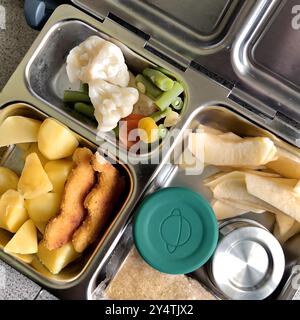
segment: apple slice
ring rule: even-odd
[[[10,241],[7,244],[4,248],[5,253],[24,254],[32,254],[37,252],[38,251],[38,247],[37,234],[36,228],[32,220],[27,220],[20,228]]]
[[[285,177],[290,178],[300,179],[300,155],[298,156],[295,155],[281,148],[277,148],[277,155],[278,159],[267,164],[267,167],[271,169]]]
[[[264,201],[272,206],[276,208],[283,213],[300,222],[300,198],[294,191],[295,186],[298,181],[293,179],[285,179],[264,177],[250,174],[246,174],[246,184],[248,192],[254,196]]]
[[[272,140],[266,137],[244,138],[239,141],[233,141],[218,135],[214,135],[206,133],[191,133],[189,136],[189,147],[192,153],[196,156],[201,155],[203,149],[205,163],[218,166],[233,166],[237,167],[256,166],[263,165],[275,159],[276,148]]]
[[[37,142],[38,133],[41,125],[41,122],[37,120],[21,116],[10,116],[3,121],[0,126],[0,147],[7,146],[7,145],[32,142]]]
[[[25,164],[18,183],[18,191],[23,195],[25,199],[32,199],[40,195],[50,192],[53,188],[52,184],[47,175],[36,153],[31,153],[26,157]]]
[[[242,215],[243,214],[247,212],[248,212],[248,210],[244,210],[233,206],[228,204],[229,203],[224,202],[221,200],[214,200],[212,204],[212,207],[216,216],[218,220],[221,220],[231,218]]]

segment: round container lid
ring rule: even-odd
[[[262,228],[255,226],[248,226],[233,230],[220,241],[212,259],[211,268],[213,279],[216,285],[228,298],[236,300],[261,300],[267,297],[276,289],[282,278],[285,266],[285,261],[283,251],[277,239],[269,232]]]
[[[182,188],[165,188],[148,196],[142,203],[136,213],[133,229],[133,236],[137,249],[146,262],[156,269],[162,272],[172,274],[183,274],[191,272],[202,266],[211,256],[217,244],[218,238],[218,224],[213,211],[208,202],[200,195],[188,189]]]

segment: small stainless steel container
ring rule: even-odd
[[[220,240],[216,250],[210,262],[209,268],[209,272],[211,279],[216,286],[227,298],[237,300],[262,300],[272,294],[279,284],[283,276],[285,265],[285,260],[283,251],[278,241],[268,230],[258,223],[254,221],[240,218],[227,221],[220,225]]]

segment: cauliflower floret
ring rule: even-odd
[[[111,83],[123,87],[127,87],[129,80],[129,74],[122,51],[118,46],[97,36],[91,36],[79,45],[71,50],[67,58],[67,72],[70,82],[73,83],[79,80],[84,83],[88,83],[93,80],[100,79],[105,80]]]
[[[145,116],[149,116],[155,112],[156,112],[158,108],[157,107],[153,100],[144,94],[140,93],[139,94],[139,98],[136,104],[134,105],[133,109],[133,113],[136,114],[140,114]]]
[[[134,88],[122,88],[115,85],[109,83],[103,80],[99,80],[90,81],[89,88],[89,94],[91,101],[95,108],[95,116],[98,122],[98,130],[101,132],[106,132],[114,129],[117,125],[120,119],[126,117],[132,113],[133,109],[133,105],[138,101],[139,95],[138,90]]]

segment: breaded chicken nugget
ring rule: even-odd
[[[60,210],[57,216],[52,219],[47,225],[44,236],[47,248],[53,250],[61,247],[72,239],[73,232],[80,226],[86,215],[86,211],[84,207],[84,200],[96,182],[96,176],[91,163],[93,154],[88,148],[79,148],[74,151],[73,158],[76,165],[68,177],[65,187],[62,199]]]
[[[119,198],[124,190],[125,184],[124,178],[120,176],[120,174],[114,166],[96,153],[94,156],[92,161],[94,170],[98,172],[98,182],[85,199],[84,205],[88,212],[83,224],[78,228],[74,234],[72,239],[75,250],[78,252],[84,251],[87,246],[93,242],[100,233],[102,233],[119,202]]]

